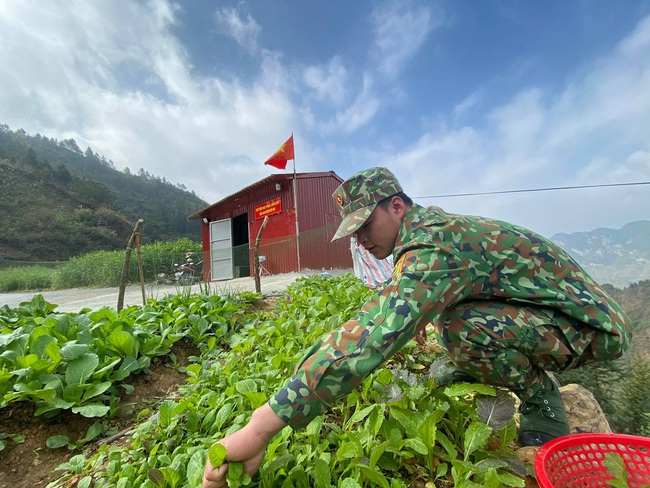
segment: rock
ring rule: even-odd
[[[535,457],[540,447],[528,446],[518,448],[515,452],[517,456],[525,465],[532,466],[534,465]]]
[[[612,433],[610,426],[600,406],[591,392],[580,385],[574,384],[570,384],[559,388],[565,407],[570,429],[572,434],[579,433]],[[539,447],[526,446],[515,450],[517,456],[524,464],[532,469]],[[534,477],[528,475],[525,479],[525,483],[526,488],[536,488],[539,486]]]
[[[612,433],[611,428],[600,406],[591,392],[582,386],[575,384],[570,384],[560,388],[560,392],[564,403],[571,433]]]

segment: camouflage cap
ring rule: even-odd
[[[379,201],[403,191],[402,187],[391,171],[382,167],[374,167],[362,171],[354,175],[342,183],[332,195],[343,218],[342,222],[334,236],[332,241],[356,232],[368,218]]]

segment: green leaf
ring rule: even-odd
[[[34,340],[31,345],[30,350],[37,355],[40,359],[44,359],[47,355],[46,350],[48,345],[52,343],[57,344],[56,338],[49,335],[42,335]]]
[[[340,484],[340,488],[362,488],[361,486],[355,479],[348,477],[343,480]]]
[[[163,486],[165,482],[165,477],[162,471],[154,468],[155,469],[151,469],[147,472],[147,476],[149,480],[153,483],[158,486]]]
[[[119,331],[114,331],[108,336],[107,341],[120,353],[126,356],[137,356],[137,345],[135,340],[131,334],[125,331],[121,330]]]
[[[166,400],[161,403],[159,409],[158,418],[158,422],[161,427],[165,428],[169,426],[172,422],[173,414],[173,410],[177,404],[172,400]]]
[[[249,392],[257,392],[258,390],[257,385],[254,380],[250,379],[245,379],[247,380],[240,381],[236,383],[235,387],[238,392],[242,394]]]
[[[384,453],[390,444],[388,441],[385,441],[375,446],[374,445],[370,452],[369,465],[371,468],[375,468],[379,459]]]
[[[88,344],[80,344],[72,342],[66,344],[62,347],[60,351],[61,355],[65,360],[70,361],[74,360],[82,356],[87,352],[88,348]]]
[[[374,409],[369,417],[368,426],[373,436],[377,436],[385,419],[385,404],[376,404],[378,408]]]
[[[46,441],[46,446],[50,448],[55,449],[67,446],[70,444],[69,439],[66,435],[56,435],[49,437]]]
[[[217,413],[214,423],[214,428],[219,431],[224,424],[228,420],[233,409],[233,405],[229,403],[221,407]]]
[[[204,450],[197,450],[191,457],[187,464],[186,473],[186,478],[189,486],[200,486],[204,471],[204,467],[206,463],[206,454]]]
[[[452,461],[456,460],[458,457],[458,453],[455,446],[443,432],[437,430],[436,436],[436,440],[442,445]]]
[[[450,397],[456,397],[463,396],[474,393],[477,393],[485,395],[496,396],[496,390],[491,386],[478,383],[455,383],[444,389],[444,394]]]
[[[238,488],[241,486],[245,486],[249,484],[251,480],[250,476],[244,473],[244,467],[243,463],[239,462],[230,462],[226,476],[229,488]]]
[[[336,456],[337,460],[346,459],[350,459],[355,458],[361,455],[360,447],[357,443],[353,442],[346,442],[341,445],[337,451],[337,455]]]
[[[483,449],[487,445],[492,429],[481,422],[475,421],[467,429],[465,433],[464,446],[464,459],[467,461],[472,453],[479,449]]]
[[[499,459],[488,458],[480,461],[475,464],[474,467],[475,470],[481,472],[487,472],[491,470],[496,470],[500,468],[509,466],[507,462]]]
[[[53,361],[58,363],[62,360],[61,350],[58,343],[55,341],[48,343],[45,348],[45,352],[48,357]]]
[[[486,396],[481,396],[477,398],[477,415],[479,420],[492,428],[496,431],[505,427],[510,420],[514,417],[515,409],[515,403],[514,399],[511,395],[504,392],[499,392],[496,397]]]
[[[502,485],[510,486],[518,488],[524,488],[526,485],[525,480],[517,476],[507,472],[498,473],[499,479]]]
[[[172,488],[175,488],[179,483],[181,479],[181,476],[176,470],[169,467],[163,467],[159,470],[164,474],[165,480]]]
[[[495,469],[489,469],[486,474],[483,482],[485,488],[498,488],[501,486],[501,482],[499,478]]]
[[[268,398],[266,394],[259,392],[245,392],[244,394],[248,399],[251,403],[252,408],[255,409],[265,404]]]
[[[221,444],[214,442],[209,449],[208,456],[211,465],[215,468],[221,466],[224,462],[227,456],[227,449]]]
[[[71,409],[73,413],[78,413],[84,416],[89,418],[96,417],[101,417],[105,415],[110,411],[110,407],[100,404],[89,404],[81,406],[75,407]]]
[[[84,476],[77,484],[77,488],[90,488],[92,481],[92,477],[90,476]]]
[[[614,488],[628,488],[628,475],[625,462],[619,454],[609,452],[605,454],[602,464],[608,469],[609,474],[615,478],[608,480],[608,483]]]
[[[81,473],[84,467],[86,460],[84,455],[75,455],[67,462],[61,464],[55,469],[56,471],[61,470],[68,470],[78,474]]]
[[[79,403],[85,390],[84,385],[74,384],[70,384],[65,386],[63,390],[63,400],[67,402],[71,402],[73,404]]]
[[[82,441],[85,443],[89,442],[98,437],[104,432],[103,424],[99,422],[95,422],[88,428],[85,436]]]
[[[373,486],[380,486],[383,488],[390,488],[387,480],[383,474],[382,475],[380,471],[371,469],[369,467],[359,463],[358,467],[363,477],[371,481]]]
[[[112,386],[112,381],[106,381],[101,383],[94,383],[85,389],[83,396],[84,401],[94,397],[103,393],[107,390]]]
[[[331,484],[331,472],[328,464],[324,460],[320,459],[316,459],[314,462],[313,472],[313,476],[316,483],[315,484],[317,488],[330,488]]]
[[[363,421],[377,406],[377,404],[373,404],[361,410],[356,410],[350,418],[348,422],[348,426],[355,423]]]
[[[74,384],[81,385],[93,374],[99,363],[98,355],[91,353],[87,353],[69,362],[66,371],[66,383],[70,385]]]
[[[428,455],[428,448],[426,444],[419,439],[415,438],[409,438],[404,441],[405,446],[422,455]]]

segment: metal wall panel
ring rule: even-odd
[[[340,214],[331,195],[342,182],[337,178],[312,177],[299,180],[298,193],[300,236],[300,248],[301,264],[303,268],[318,270],[325,269],[341,269],[352,268],[352,260],[348,238],[344,238],[331,243],[331,240],[341,220]]]
[[[233,218],[244,213],[248,213],[249,225],[250,268],[252,273],[254,269],[253,250],[256,238],[263,220],[254,220],[254,207],[280,197],[282,209],[281,213],[270,216],[262,237],[259,254],[265,256],[265,268],[272,274],[284,273],[297,271],[295,212],[293,193],[293,174],[283,174],[270,176],[191,216],[195,218],[207,217],[210,221],[214,221]],[[352,259],[349,246],[349,239],[345,238],[332,243],[331,239],[341,219],[340,215],[331,196],[342,181],[333,171],[322,173],[299,173],[296,180],[297,184],[300,251],[300,262],[302,270],[343,269],[352,268]],[[203,250],[210,250],[210,239],[208,226],[203,226]],[[276,183],[280,189],[276,191]]]

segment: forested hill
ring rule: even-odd
[[[33,136],[20,129],[13,131],[6,125],[0,125],[0,260],[33,260],[37,261],[60,260],[92,251],[124,248],[137,219],[145,220],[140,241],[147,242],[174,240],[184,236],[197,241],[201,237],[200,222],[187,222],[187,216],[207,206],[206,202],[184,188],[141,170],[136,174],[115,169],[113,162],[93,152],[91,148],[82,151],[73,139],[58,141],[38,134]]]

